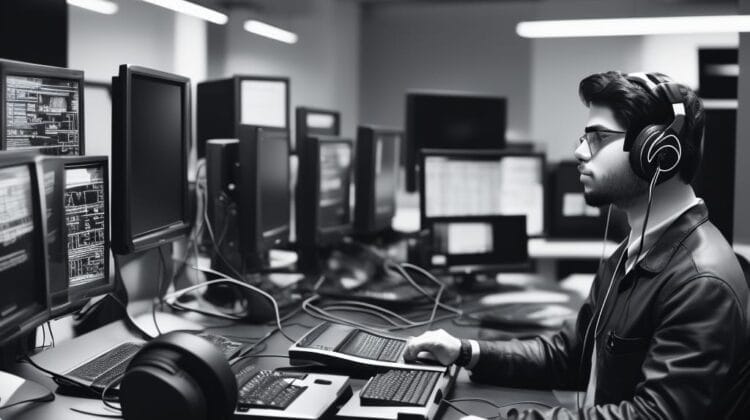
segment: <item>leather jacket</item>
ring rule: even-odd
[[[600,268],[588,297],[579,311],[577,319],[552,336],[531,339],[491,342],[481,340],[479,360],[472,370],[472,380],[507,386],[532,388],[585,390],[589,378],[593,348],[597,351],[595,405],[574,411],[559,407],[547,410],[525,410],[520,417],[526,419],[697,419],[748,418],[747,408],[750,385],[750,310],[748,284],[731,247],[713,224],[709,222],[706,205],[700,204],[690,208],[668,227],[646,256],[626,274],[622,266],[613,273],[628,244],[624,242]],[[594,328],[608,287],[612,281],[612,288],[596,332]]]

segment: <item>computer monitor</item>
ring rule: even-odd
[[[2,111],[0,115],[0,150],[34,150],[44,154],[55,155],[84,155],[84,118],[83,71],[0,59],[0,99]]]
[[[462,273],[490,270],[506,270],[514,271],[529,269],[528,242],[525,216],[465,216],[457,217],[436,218],[430,221],[429,229],[431,233],[430,264],[433,268]]]
[[[77,158],[72,158],[64,160],[65,174],[64,197],[65,232],[67,247],[67,269],[68,301],[71,306],[79,306],[92,297],[111,292],[114,288],[114,283],[109,274],[109,215],[108,160],[106,156],[88,156]]]
[[[287,244],[290,234],[288,143],[288,136],[285,130],[264,128],[255,126],[243,126],[240,130],[240,139],[212,139],[207,142],[206,149],[207,214],[213,234],[216,257],[212,263],[216,269],[247,273],[258,272],[268,267],[267,255],[271,248]]]
[[[424,170],[420,172],[420,205],[421,225],[427,228],[430,220],[443,217],[476,216],[500,216],[525,215],[528,236],[542,236],[545,231],[544,218],[545,182],[545,154],[534,152],[528,153],[512,151],[486,150],[463,150],[423,149],[419,163]]]
[[[505,147],[506,115],[506,99],[502,97],[472,94],[441,92],[408,92],[406,96],[406,127],[405,160],[406,186],[407,191],[416,191],[418,178],[419,152],[423,148],[446,149],[500,149]]]
[[[269,249],[288,243],[290,231],[290,205],[288,144],[289,137],[287,130],[244,125],[240,127],[239,146],[239,166],[240,178],[239,189],[240,211],[240,243],[246,258],[260,256],[262,265],[267,266],[266,255]],[[259,268],[250,264],[250,269]]]
[[[396,195],[398,188],[398,180],[402,133],[396,130],[369,126],[359,126],[358,131],[356,150],[356,162],[354,228],[357,233],[368,234],[380,232],[389,229],[396,210]]]
[[[296,126],[296,141],[291,143],[290,148],[291,152],[296,153],[296,144],[301,142],[312,136],[324,135],[325,136],[336,136],[340,135],[340,113],[336,111],[312,108],[308,107],[297,107],[295,111]]]
[[[297,238],[300,251],[300,266],[310,268],[316,266],[317,252],[318,248],[332,245],[351,232],[352,226],[350,199],[350,188],[353,171],[353,142],[349,139],[334,137],[313,137],[299,145],[300,162],[296,196],[296,218]]]
[[[28,332],[48,319],[49,313],[48,288],[47,284],[46,219],[44,215],[45,200],[43,176],[38,155],[8,152],[0,154],[0,236],[0,277],[2,281],[2,293],[0,293],[0,346],[17,337]]]
[[[197,86],[197,155],[200,159],[205,156],[206,142],[211,139],[238,138],[241,125],[251,125],[268,128],[289,130],[289,113],[290,79],[285,77],[236,75],[230,78],[200,82]]]
[[[190,79],[181,76],[136,66],[122,65],[119,69],[119,76],[113,77],[112,160],[113,164],[112,219],[112,248],[118,255],[143,251],[174,240],[186,234],[190,227],[188,200],[188,156],[190,144]]]

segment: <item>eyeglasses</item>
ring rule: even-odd
[[[574,145],[575,150],[583,143],[586,142],[588,146],[591,156],[593,156],[601,150],[605,145],[614,140],[624,137],[626,132],[622,131],[608,130],[595,130],[583,134]]]

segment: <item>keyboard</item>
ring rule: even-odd
[[[196,335],[207,340],[217,346],[225,356],[227,360],[228,360],[238,355],[238,353],[245,347],[245,343],[234,341],[223,336],[204,332]]]
[[[259,370],[249,380],[240,386],[238,394],[238,409],[253,408],[258,408],[285,409],[307,388],[301,386],[293,385],[294,378],[287,376],[283,373],[266,370]]]
[[[368,333],[364,331],[358,331],[350,337],[338,351],[342,353],[373,360],[378,360],[390,362],[397,361],[406,343],[404,340],[400,340],[383,337]]]
[[[425,406],[428,402],[441,373],[419,370],[391,370],[374,376],[365,386],[360,393],[360,405],[393,406]]]
[[[111,383],[121,378],[130,362],[135,355],[144,345],[140,343],[127,342],[119,345],[99,356],[73,369],[65,375],[98,389],[102,389]]]

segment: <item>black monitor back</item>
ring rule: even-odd
[[[396,209],[396,195],[398,187],[398,176],[402,137],[402,133],[396,130],[366,126],[359,126],[356,147],[356,160],[354,229],[358,233],[366,234],[379,232],[390,228]]]
[[[112,248],[118,255],[143,251],[174,240],[186,234],[190,228],[187,171],[190,142],[190,79],[181,76],[136,66],[121,65],[118,76],[113,78],[112,158],[113,164]]]
[[[505,147],[506,116],[507,110],[506,99],[502,97],[440,92],[408,92],[406,96],[406,128],[405,157],[406,190],[412,192],[418,189],[419,151],[424,148],[443,149],[500,149]]]
[[[84,118],[84,71],[0,59],[0,150],[34,150],[51,155],[83,155],[85,151]]]

